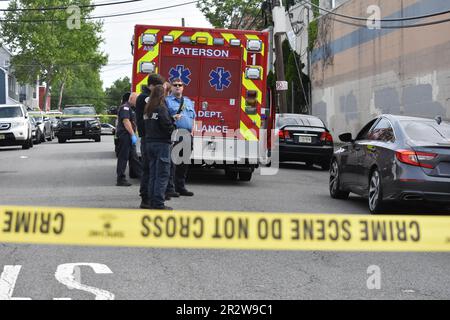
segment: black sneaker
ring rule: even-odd
[[[128,187],[133,185],[126,180],[120,180],[119,182],[118,180],[116,186],[121,186]]]
[[[141,202],[140,207],[142,209],[150,209],[152,208],[150,204],[149,202],[148,204],[148,201],[143,199]]]
[[[167,193],[165,196],[165,200],[167,201],[171,200],[171,198]]]
[[[194,196],[194,193],[190,191],[186,190],[179,190],[181,191],[176,191],[182,196]]]
[[[170,198],[172,197],[176,198],[180,197],[180,193],[173,191],[169,192],[167,192],[166,195],[167,196]]]

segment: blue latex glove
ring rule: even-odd
[[[133,134],[131,137],[131,141],[133,146],[136,145],[137,141],[137,139],[136,135]]]

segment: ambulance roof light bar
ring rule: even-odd
[[[231,39],[230,41],[230,45],[233,46],[240,46],[241,44],[241,40],[239,39]]]
[[[163,36],[163,42],[169,43],[173,43],[174,41],[174,37],[171,35],[167,35]]]
[[[157,41],[157,37],[156,34],[154,34],[144,33],[142,36],[141,41],[143,45],[156,45]]]
[[[225,44],[225,40],[222,38],[214,38],[213,40],[213,44],[216,45],[224,46],[223,45]]]
[[[190,44],[192,41],[190,36],[181,36],[180,39],[180,43],[185,44]]]

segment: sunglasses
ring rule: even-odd
[[[177,87],[182,87],[185,85],[181,84],[172,84],[172,86]]]

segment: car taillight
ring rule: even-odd
[[[433,169],[435,165],[424,163],[422,162],[425,161],[430,161],[437,157],[437,154],[432,153],[418,152],[410,150],[399,150],[397,151],[396,152],[396,156],[398,160],[402,162],[410,165],[423,167],[426,168]]]
[[[330,133],[325,131],[321,134],[320,141],[324,142],[328,142],[333,143],[333,139],[331,134]]]
[[[289,131],[285,130],[279,130],[279,133],[278,134],[280,139],[290,139],[290,135]]]

